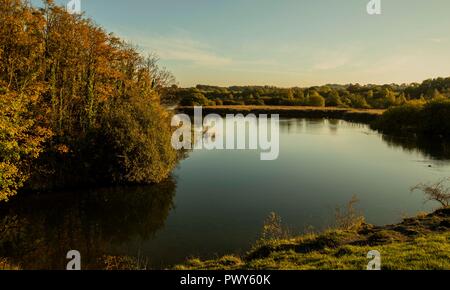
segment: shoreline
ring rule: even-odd
[[[202,107],[204,114],[210,114],[214,113],[223,116],[230,114],[253,114],[257,115],[262,114],[278,114],[283,118],[324,118],[341,119],[347,121],[364,123],[369,124],[378,119],[386,110],[372,109],[356,109],[332,107],[315,107],[293,106],[248,106],[240,105],[238,106],[206,106]],[[191,115],[193,115],[194,106],[181,106],[174,109],[175,111]]]
[[[419,214],[415,217],[406,218],[398,224],[378,226],[363,223],[356,229],[330,229],[324,232],[307,234],[285,238],[270,240],[255,244],[252,249],[243,255],[232,254],[208,260],[193,258],[189,259],[184,263],[174,266],[174,270],[365,270],[368,264],[367,253],[374,250],[378,251],[381,255],[381,270],[428,270],[435,269],[446,270],[450,269],[450,208],[441,208],[429,214]]]

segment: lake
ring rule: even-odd
[[[225,254],[245,252],[258,238],[265,218],[272,212],[276,212],[292,233],[301,233],[308,229],[320,230],[333,225],[335,207],[345,205],[355,194],[360,201],[357,206],[363,212],[367,222],[380,225],[399,222],[403,217],[434,209],[438,204],[424,204],[424,196],[419,192],[410,193],[410,188],[420,182],[431,182],[450,176],[450,151],[448,146],[425,140],[416,141],[382,136],[365,125],[336,120],[316,119],[281,119],[280,124],[280,155],[276,161],[260,161],[260,151],[210,151],[202,150],[190,152],[174,172],[172,178],[157,186],[143,186],[81,190],[49,194],[39,194],[19,196],[0,208],[1,233],[0,240],[0,256],[8,255],[28,269],[65,269],[67,251],[74,249],[81,251],[83,268],[98,268],[104,260],[114,256],[132,256],[152,268],[163,268],[183,261],[187,257],[211,258]]]

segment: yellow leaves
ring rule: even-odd
[[[17,190],[21,187],[28,177],[27,166],[30,160],[37,158],[43,149],[42,145],[45,140],[51,136],[50,130],[44,127],[38,126],[32,117],[32,113],[28,111],[29,107],[34,103],[34,97],[28,97],[22,94],[12,93],[7,91],[0,95],[0,200],[6,200],[17,192]]]
[[[28,86],[26,90],[24,90],[24,94],[26,95],[30,102],[35,103],[39,101],[43,94],[47,89],[46,84],[45,84],[42,82],[34,82],[32,85]]]
[[[26,179],[26,175],[23,174],[16,165],[6,162],[0,162],[0,201],[6,201],[15,194],[17,190],[21,187]]]
[[[66,154],[70,152],[70,148],[67,145],[63,144],[59,144],[55,146],[56,151],[60,154]]]

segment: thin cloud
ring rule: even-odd
[[[234,61],[230,58],[226,57],[217,54],[212,51],[213,49],[208,45],[184,36],[159,36],[155,37],[147,37],[136,40],[140,47],[146,50],[157,53],[162,59],[172,61],[185,61],[196,65],[209,66],[222,66],[231,64]]]
[[[360,54],[360,50],[357,45],[346,45],[342,47],[325,49],[320,49],[319,51],[313,52],[311,56],[314,60],[311,66],[312,70],[317,70],[322,71],[333,70],[352,65],[356,65],[356,59]]]
[[[435,43],[440,44],[445,42],[447,41],[443,38],[433,38],[429,39],[429,41]]]
[[[344,56],[337,56],[335,57],[334,57],[322,60],[317,63],[313,65],[313,69],[318,70],[327,70],[336,69],[340,67],[344,66],[349,63],[350,59],[348,57]]]

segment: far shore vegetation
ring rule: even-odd
[[[370,124],[370,123],[378,118],[386,110],[380,109],[356,109],[350,108],[328,107],[295,106],[265,106],[240,105],[238,106],[202,106],[202,113],[207,114],[212,113],[224,116],[228,114],[268,114],[266,115],[276,114],[283,118],[324,118],[339,119]],[[177,111],[192,115],[194,107],[190,106],[177,106]]]
[[[425,80],[421,83],[377,85],[361,85],[357,84],[341,85],[328,85],[305,88],[296,87],[292,88],[281,88],[269,86],[242,86],[222,87],[203,85],[199,85],[193,88],[178,88],[174,86],[167,91],[172,100],[177,100],[179,110],[187,112],[194,106],[203,106],[208,113],[226,114],[231,113],[255,113],[278,114],[282,117],[319,118],[334,118],[367,123],[374,129],[386,134],[404,136],[424,136],[447,141],[450,139],[450,77]]]
[[[385,109],[406,104],[412,102],[418,102],[422,103],[432,100],[450,98],[450,77],[425,80],[421,83],[403,84],[399,85],[395,84],[378,85],[370,84],[365,85],[355,84],[342,85],[332,84],[303,88],[304,87],[282,88],[270,86],[242,86],[222,87],[203,85],[198,85],[193,88],[182,88],[172,87],[169,93],[174,100],[179,100],[180,106],[295,106],[328,107],[365,109]]]
[[[429,100],[430,101],[420,100],[409,101],[403,105],[393,106],[387,109],[361,109],[337,107],[286,106],[263,106],[245,105],[209,106],[203,107],[203,113],[217,113],[222,115],[231,114],[247,114],[251,113],[258,114],[278,114],[282,117],[293,118],[327,118],[340,119],[358,122],[367,123],[373,129],[389,135],[407,137],[429,137],[436,141],[442,141],[446,142],[450,141],[450,99],[441,97]],[[193,106],[180,106],[177,110],[188,113],[192,113]]]

